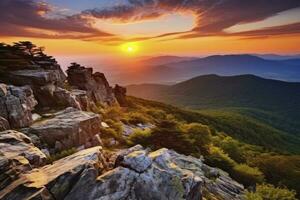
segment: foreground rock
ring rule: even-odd
[[[3,117],[0,121],[1,126],[1,130],[12,128],[20,128],[28,126],[32,123],[33,119],[32,118],[32,111],[37,104],[37,102],[33,95],[33,92],[29,86],[18,87],[4,84],[0,84],[0,117]]]
[[[70,156],[38,169],[33,170],[23,175],[18,179],[0,192],[0,199],[8,200],[13,199],[41,199],[92,200],[96,199],[107,200],[114,200],[127,199],[136,200],[140,199],[147,200],[165,200],[169,199],[176,200],[182,199],[191,200],[197,200],[206,198],[223,200],[242,199],[243,187],[232,179],[223,171],[209,167],[200,160],[193,157],[181,155],[171,150],[163,149],[153,152],[144,149],[140,146],[135,147],[120,152],[115,164],[115,168],[107,171],[107,162],[100,147],[96,147],[84,150]]]
[[[30,170],[34,167],[37,167],[45,164],[46,160],[46,156],[37,148],[33,145],[30,139],[25,135],[19,132],[15,131],[5,131],[0,133],[0,190],[8,185],[18,178],[21,173]]]
[[[87,148],[101,144],[100,135],[100,119],[99,115],[90,112],[86,112],[75,109],[70,107],[62,111],[53,114],[50,118],[41,120],[33,124],[27,131],[28,134],[33,134],[39,137],[42,143],[47,145],[48,148],[53,149],[60,151],[77,147],[84,145],[85,148]]]
[[[15,181],[1,191],[0,192],[0,199],[6,200],[19,199],[17,200],[34,199],[48,199],[52,200],[57,199],[63,199],[67,198],[69,193],[76,188],[76,183],[84,181],[89,181],[93,178],[102,173],[102,172],[106,167],[104,158],[101,151],[101,147],[96,147],[81,151],[70,156],[57,161],[51,165],[47,165],[41,168],[33,170],[27,173],[22,175]],[[85,187],[77,188],[84,193]]]
[[[131,188],[130,197],[134,199],[139,199],[141,196],[144,199],[183,199],[196,200],[204,198],[202,197],[221,199],[242,199],[243,186],[231,179],[228,174],[220,170],[207,166],[199,159],[190,156],[186,156],[179,154],[174,151],[166,149],[161,149],[154,152],[149,152],[140,146],[136,146],[121,153],[116,162],[116,166],[122,166],[116,169],[121,170],[125,170],[130,169],[131,172],[135,172],[135,178],[133,182],[130,186]],[[126,181],[126,179],[122,180],[119,180],[119,185]],[[102,178],[106,179],[105,176]]]
[[[13,159],[14,161],[23,165],[30,165],[34,167],[37,167],[42,165],[45,164],[46,158],[45,154],[41,152],[38,148],[34,146],[31,139],[27,136],[22,133],[15,131],[11,130],[7,130],[7,131],[0,132],[0,153],[8,159]]]

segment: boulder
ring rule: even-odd
[[[98,145],[101,145],[101,143],[98,135],[100,134],[100,118],[97,114],[89,112],[82,111],[74,108],[69,107],[62,111],[55,113],[49,118],[44,119],[40,120],[32,125],[27,131],[28,134],[34,134],[38,136],[43,143],[47,144],[50,149],[55,149],[58,151],[70,149],[74,147],[78,147],[84,145],[87,147]]]
[[[113,91],[103,73],[98,73],[100,72],[93,73],[93,69],[91,68],[86,68],[78,64],[74,63],[72,63],[72,65],[68,68],[67,72],[68,76],[67,79],[69,84],[72,88],[86,91],[86,93],[90,101],[92,101],[96,104],[101,103],[110,105],[115,103],[116,102]]]
[[[36,167],[41,166],[45,164],[46,158],[45,154],[41,152],[38,148],[34,146],[30,138],[24,134],[23,133],[11,130],[7,130],[7,131],[0,132],[0,153],[6,158],[10,160],[14,160],[14,162],[20,164],[24,166],[31,166]]]
[[[11,128],[20,128],[29,126],[32,122],[32,114],[31,112],[37,104],[37,102],[34,97],[31,88],[28,86],[17,87],[12,85],[0,84],[0,116],[5,119],[6,119],[9,124]],[[5,121],[1,119],[2,126],[7,129],[8,127]]]
[[[54,163],[40,168],[34,169],[27,173],[23,174],[9,186],[0,191],[0,199],[5,200],[9,200],[16,199],[20,200],[31,199],[66,199],[69,193],[75,188],[77,183],[84,181],[88,183],[90,181],[94,182],[97,176],[103,172],[106,168],[106,163],[102,153],[101,147],[95,147],[89,149],[83,150],[72,155],[54,162]],[[77,188],[83,192],[87,188],[85,187]],[[81,196],[85,196],[84,192]]]
[[[146,200],[155,199],[200,199],[208,192],[211,197],[219,198],[227,200],[232,199],[242,199],[243,190],[243,186],[231,179],[228,174],[218,169],[212,168],[204,164],[202,160],[189,156],[181,155],[171,150],[165,149],[161,149],[154,152],[150,152],[147,150],[143,150],[141,146],[135,146],[134,148],[127,150],[120,154],[116,161],[116,165],[128,169],[137,173],[135,181],[131,186],[131,193],[129,194],[132,199],[138,199],[141,197]],[[218,177],[211,178],[207,175],[208,171],[215,171],[215,170],[219,171]],[[122,182],[122,179],[117,181]]]
[[[189,156],[185,156],[168,149],[162,149],[152,152],[138,145],[132,148],[124,150],[118,153],[114,169],[108,169],[108,161],[100,147],[96,147],[84,150],[45,166],[41,168],[32,170],[27,173],[22,175],[7,187],[0,191],[0,199],[6,200],[13,199],[39,199],[92,200],[96,199],[107,200],[115,200],[126,199],[137,200],[141,199],[146,200],[165,200],[169,199],[176,200],[182,199],[191,200],[196,200],[208,198],[207,195],[212,199],[233,200],[242,199],[243,190],[243,186],[234,181],[224,172],[220,170],[212,168],[204,164],[202,160]],[[219,170],[218,176],[212,179],[206,176],[208,170]]]
[[[45,164],[46,160],[46,156],[37,148],[32,144],[31,140],[27,136],[22,133],[15,131],[8,131],[0,132],[0,190],[4,189],[5,187],[9,185],[14,181],[18,179],[21,174],[32,169],[32,168],[40,166]]]
[[[96,112],[98,111],[97,106],[96,106],[94,101],[90,100],[87,94],[87,91],[83,90],[73,89],[70,91],[73,96],[74,96],[76,100],[79,104],[80,105],[80,109],[84,111],[89,111]]]

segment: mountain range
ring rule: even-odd
[[[121,70],[116,79],[121,81],[124,84],[147,83],[163,83],[184,81],[196,76],[208,74],[214,74],[228,76],[247,74],[252,74],[254,75],[278,80],[291,81],[295,82],[300,81],[300,61],[299,57],[278,57],[270,56],[278,59],[272,59],[274,60],[262,58],[266,56],[258,56],[247,54],[241,55],[215,55],[202,58],[165,56],[142,59],[135,63],[131,63],[131,67],[128,67],[126,71]],[[282,59],[284,58],[290,58],[288,59]]]

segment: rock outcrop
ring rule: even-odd
[[[20,69],[9,68],[5,73],[0,73],[0,77],[3,82],[9,84],[20,86],[28,85],[33,89],[34,95],[38,101],[40,106],[57,106],[56,99],[54,96],[54,92],[60,87],[63,87],[63,84],[66,78],[60,67],[55,60],[51,61],[37,61],[33,64],[24,66]]]
[[[13,45],[14,46],[6,45],[2,46],[2,54],[0,56],[0,78],[1,82],[11,85],[22,86],[29,85],[33,91],[35,97],[39,103],[37,107],[45,109],[47,108],[66,107],[72,106],[76,108],[80,108],[74,96],[68,91],[64,89],[66,77],[60,66],[54,58],[43,53],[42,49],[29,42],[20,42]]]
[[[136,200],[140,199],[147,200],[165,200],[169,199],[176,200],[197,200],[205,198],[224,200],[229,200],[242,199],[243,187],[232,179],[224,172],[220,170],[212,168],[204,164],[202,160],[193,157],[181,155],[171,150],[163,149],[154,152],[150,152],[139,145],[120,152],[115,163],[115,168],[109,170],[107,161],[100,147],[96,147],[84,150],[57,161],[52,164],[31,171],[22,175],[16,180],[1,191],[0,192],[0,198],[4,200],[17,199],[21,200],[26,199],[54,199],[77,200],[85,199],[90,200],[98,199],[105,200],[114,200],[127,199]],[[211,174],[215,175],[211,178]]]
[[[0,132],[0,190],[4,188],[11,183],[19,178],[20,174],[27,171],[31,170],[33,167],[37,167],[45,164],[46,160],[46,155],[33,145],[29,137],[28,137],[22,133],[15,131],[10,130],[8,131]]]
[[[128,105],[128,103],[126,99],[126,93],[127,91],[125,87],[122,87],[117,84],[114,89],[114,93],[117,100],[120,106],[125,107],[129,106]]]
[[[115,103],[115,98],[113,93],[113,89],[110,86],[103,73],[98,73],[100,72],[93,73],[93,69],[91,68],[86,68],[78,64],[74,63],[72,63],[72,65],[68,68],[67,73],[68,77],[67,78],[69,84],[72,88],[86,91],[87,95],[89,99],[90,100],[97,104],[98,103],[106,104],[110,105]]]
[[[0,84],[0,116],[8,121],[6,121],[2,119],[0,123],[1,123],[2,130],[10,128],[20,128],[29,126],[32,122],[32,114],[31,112],[37,104],[37,102],[34,97],[31,88],[28,86],[18,87],[10,85]],[[7,122],[10,123],[7,126]]]
[[[69,193],[75,188],[77,182],[87,181],[96,181],[91,179],[97,177],[106,167],[106,163],[101,151],[101,147],[93,147],[95,148],[86,149],[65,158],[58,160],[51,165],[47,165],[41,168],[35,169],[22,175],[16,180],[10,184],[0,192],[0,199],[5,200],[9,200],[16,199],[20,200],[31,199],[47,199],[51,200],[58,199],[62,200],[67,198]],[[79,188],[84,194],[85,187]]]
[[[42,143],[47,145],[48,148],[53,149],[60,151],[77,147],[84,145],[85,149],[92,146],[100,145],[101,141],[99,136],[100,132],[100,118],[97,114],[89,112],[81,111],[75,108],[69,107],[62,111],[53,114],[48,118],[40,120],[29,127],[26,134],[33,134],[39,137]]]

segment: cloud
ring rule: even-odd
[[[85,10],[77,14],[67,15],[46,3],[39,2],[35,0],[0,0],[0,36],[18,36],[29,37],[52,38],[63,38],[89,40],[98,40],[107,42],[112,41],[112,42],[123,41],[120,37],[100,30],[94,27],[94,20],[105,19],[115,20],[123,23],[140,21],[159,18],[170,13],[192,13],[195,17],[196,21],[193,29],[187,32],[182,33],[170,33],[149,37],[133,38],[139,40],[155,39],[167,37],[190,38],[209,36],[239,35],[244,36],[261,36],[299,33],[299,24],[297,23],[279,27],[273,27],[265,29],[236,33],[226,33],[224,30],[235,25],[260,21],[284,11],[295,8],[300,7],[300,0],[127,0],[126,3],[115,5],[110,7]]]
[[[255,37],[274,36],[278,35],[295,34],[300,34],[300,22],[296,23],[294,23],[285,25],[270,27],[257,30],[247,31],[236,33],[232,35],[234,35],[251,37]]]
[[[129,21],[140,21],[151,18],[154,19],[169,13],[172,12],[188,12],[193,14],[196,18],[196,25],[187,36],[181,36],[178,38],[186,38],[216,35],[225,35],[224,30],[235,25],[260,21],[284,11],[295,8],[300,7],[300,0],[220,0],[128,0],[128,4],[118,5],[110,8],[102,9],[92,9],[84,11],[85,14],[102,19],[113,19],[125,22]],[[177,33],[169,33],[167,36],[179,34]],[[288,33],[287,29],[284,33]],[[165,35],[160,36],[165,38]],[[153,38],[159,37],[158,35]]]
[[[92,21],[89,19],[81,15],[63,16],[48,16],[54,11],[52,7],[48,4],[31,0],[1,0],[0,3],[0,36],[19,36],[30,37],[53,38],[82,38],[96,36],[108,36],[112,35],[98,30],[92,27]]]

